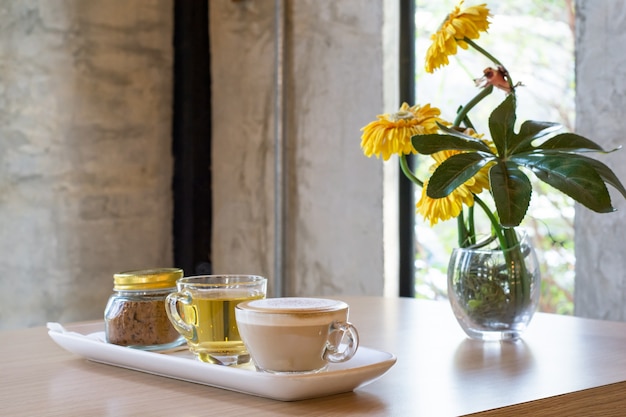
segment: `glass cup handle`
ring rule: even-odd
[[[197,340],[197,336],[195,328],[184,321],[182,317],[180,316],[178,308],[178,303],[189,305],[191,304],[191,296],[183,293],[171,293],[166,297],[165,308],[169,320],[179,333],[189,340]]]
[[[324,360],[333,363],[343,362],[353,357],[357,350],[359,343],[359,338],[357,330],[351,323],[334,321],[330,326],[328,340],[324,352],[322,356]]]

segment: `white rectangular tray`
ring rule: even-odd
[[[151,352],[105,343],[103,322],[96,322],[65,326],[52,322],[47,325],[50,337],[64,349],[93,361],[205,385],[283,401],[292,401],[319,397],[351,391],[374,381],[383,375],[396,361],[395,355],[361,346],[354,357],[344,363],[330,364],[328,370],[319,373],[300,375],[281,375],[259,372],[251,365],[233,367],[208,364],[198,360],[186,349],[182,349],[164,352]]]

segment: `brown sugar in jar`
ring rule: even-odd
[[[177,332],[168,319],[165,309],[165,297],[176,289],[176,280],[183,276],[183,270],[176,268],[162,268],[122,272],[114,275],[114,282],[113,293],[109,298],[104,314],[106,340],[108,343],[148,350],[157,350],[173,348],[185,343],[185,339]]]

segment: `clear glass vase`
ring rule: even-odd
[[[526,233],[516,233],[517,243],[505,250],[498,248],[487,249],[455,248],[451,256],[448,269],[448,297],[457,320],[467,335],[474,339],[489,341],[514,340],[519,338],[528,325],[534,314],[538,304],[541,280],[539,265],[534,249]]]

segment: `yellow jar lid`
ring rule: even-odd
[[[183,276],[183,270],[179,268],[158,268],[154,269],[137,270],[121,272],[114,274],[114,290],[143,290],[167,288],[175,287],[177,280]]]

